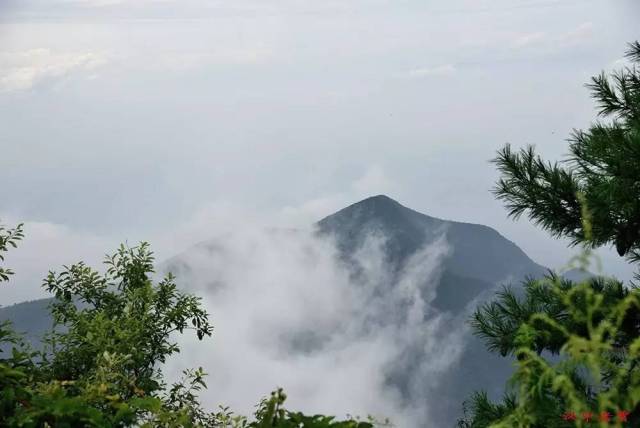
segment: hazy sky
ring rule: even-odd
[[[163,259],[216,232],[246,223],[301,227],[363,197],[382,192],[417,210],[438,217],[490,225],[522,247],[535,261],[550,266],[562,265],[571,253],[523,220],[513,223],[489,191],[497,176],[489,160],[506,141],[518,146],[534,143],[543,154],[556,158],[565,153],[570,129],[586,127],[595,118],[593,103],[583,85],[592,74],[619,66],[626,43],[639,38],[640,3],[636,0],[543,0],[355,1],[53,0],[0,0],[0,218],[5,222],[27,221],[27,237],[22,248],[6,260],[18,272],[13,285],[0,291],[2,305],[41,295],[39,281],[48,269],[84,258],[93,263],[120,241],[151,240]],[[618,258],[604,254],[605,270],[628,278],[629,270]]]

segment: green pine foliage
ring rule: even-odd
[[[508,144],[500,151],[494,161],[502,175],[495,189],[496,196],[505,202],[510,215],[516,218],[526,213],[533,222],[559,237],[569,237],[576,243],[586,242],[582,228],[581,207],[577,194],[583,194],[593,216],[592,221],[593,232],[590,243],[595,246],[614,244],[619,254],[637,257],[640,250],[640,71],[636,65],[640,63],[640,42],[631,43],[626,57],[634,64],[608,76],[604,73],[594,77],[588,86],[599,108],[600,116],[610,120],[596,122],[587,130],[575,130],[569,141],[570,154],[564,163],[553,163],[545,161],[530,147],[514,152]]]
[[[484,340],[489,350],[514,359],[515,371],[503,402],[493,403],[484,392],[477,392],[463,405],[464,415],[457,426],[467,428],[618,426],[640,426],[640,291],[634,284],[626,285],[614,278],[594,277],[577,284],[551,272],[544,279],[526,279],[522,293],[505,286],[493,301],[479,307],[470,320],[474,333]],[[589,85],[602,117],[609,118],[608,122],[597,122],[585,131],[575,130],[569,142],[570,156],[563,164],[544,162],[531,146],[516,153],[507,145],[499,152],[495,161],[502,176],[495,189],[496,196],[505,202],[510,215],[517,218],[526,212],[532,221],[557,237],[568,237],[585,248],[578,260],[585,269],[593,247],[615,245],[618,253],[633,262],[640,262],[640,69],[640,42],[631,43],[626,57],[634,64],[608,76],[604,74],[594,77]]]
[[[599,415],[603,412],[610,412],[612,422],[616,423],[617,411],[629,411],[628,420],[634,423],[640,422],[640,371],[637,366],[640,361],[640,290],[625,287],[615,279],[593,278],[578,284],[565,280],[553,273],[543,279],[525,281],[523,296],[517,296],[513,289],[504,288],[495,300],[478,308],[471,321],[475,334],[484,339],[491,351],[515,357],[515,371],[508,394],[501,403],[492,403],[483,391],[476,393],[463,405],[465,416],[458,425],[465,428],[510,427],[553,427],[588,426],[580,421],[564,421],[561,416],[567,412],[574,412],[579,415],[589,412]]]
[[[524,295],[521,299],[511,287],[505,287],[496,295],[496,299],[478,308],[473,315],[470,323],[476,335],[484,340],[490,351],[499,353],[503,356],[515,355],[517,349],[516,338],[520,327],[534,318],[534,315],[543,314],[561,325],[563,329],[583,335],[587,333],[588,327],[584,321],[569,316],[573,305],[581,302],[572,302],[562,299],[566,294],[571,292],[577,284],[551,272],[544,280],[529,279],[523,283]],[[603,304],[593,315],[594,322],[599,322],[606,317],[608,308],[627,297],[635,291],[625,287],[622,282],[612,278],[595,277],[587,279],[586,284],[603,299]],[[538,335],[532,345],[537,353],[547,352],[553,355],[558,355],[566,339],[561,332],[544,324],[535,325],[545,333]],[[632,308],[625,319],[617,338],[619,346],[628,346],[638,333],[637,327],[640,323],[640,312]]]

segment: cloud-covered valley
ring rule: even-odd
[[[454,366],[461,351],[464,325],[451,314],[438,311],[433,306],[442,260],[450,249],[442,237],[415,253],[397,276],[386,261],[384,236],[371,235],[354,256],[356,267],[342,263],[333,239],[320,237],[312,231],[253,229],[225,236],[199,245],[163,265],[178,276],[178,283],[202,296],[215,326],[214,336],[203,343],[183,342],[184,351],[168,365],[174,374],[189,366],[203,366],[209,374],[209,389],[203,397],[205,403],[222,403],[246,414],[264,396],[276,387],[282,386],[290,397],[289,407],[311,412],[347,413],[391,418],[398,426],[417,426],[436,411],[438,401],[430,396],[447,370]]]

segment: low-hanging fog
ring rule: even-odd
[[[215,325],[214,336],[203,341],[180,339],[184,351],[168,363],[168,370],[175,378],[183,368],[202,366],[209,374],[208,389],[202,396],[206,406],[224,404],[241,413],[250,413],[261,398],[280,385],[289,396],[288,407],[305,411],[366,416],[389,417],[398,426],[418,426],[431,418],[438,407],[438,397],[431,396],[446,370],[454,367],[462,347],[464,320],[438,311],[432,306],[441,261],[449,249],[443,237],[414,254],[399,275],[392,275],[384,255],[384,237],[373,233],[355,255],[358,273],[341,262],[332,239],[318,237],[312,231],[292,230],[269,230],[253,228],[204,243],[165,264],[163,268],[176,272],[180,285],[201,295]],[[406,379],[397,378],[408,372],[412,374]]]

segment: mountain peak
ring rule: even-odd
[[[444,222],[417,212],[402,205],[386,195],[375,195],[367,198],[353,204],[321,220],[316,224],[318,232],[335,236],[340,250],[347,255],[353,253],[373,234],[386,237],[386,246],[391,249],[389,253],[392,260],[399,261],[412,252],[416,251],[425,241],[429,240],[428,235],[432,235],[438,231]]]
[[[348,206],[318,222],[320,226],[338,223],[343,225],[346,223],[353,226],[366,224],[373,221],[377,222],[393,224],[404,223],[407,216],[417,213],[401,204],[388,196],[381,194],[366,198],[360,201]]]
[[[335,236],[340,251],[344,254],[354,254],[371,235],[381,236],[385,239],[386,252],[394,267],[401,268],[406,260],[413,254],[443,236],[451,250],[445,264],[449,271],[457,276],[476,278],[493,284],[511,276],[537,275],[544,272],[544,268],[535,264],[520,248],[493,229],[482,225],[443,220],[426,215],[406,207],[385,195],[376,195],[357,202],[319,221],[316,225],[318,233]]]
[[[372,196],[366,198],[347,207],[346,209],[355,207],[360,206],[369,206],[374,207],[379,209],[384,207],[393,208],[406,208],[398,202],[388,196],[383,194]]]
[[[389,203],[399,204],[398,202],[388,196],[383,194],[378,194],[380,195],[376,195],[368,197],[356,203],[362,203],[373,202],[377,201]]]

